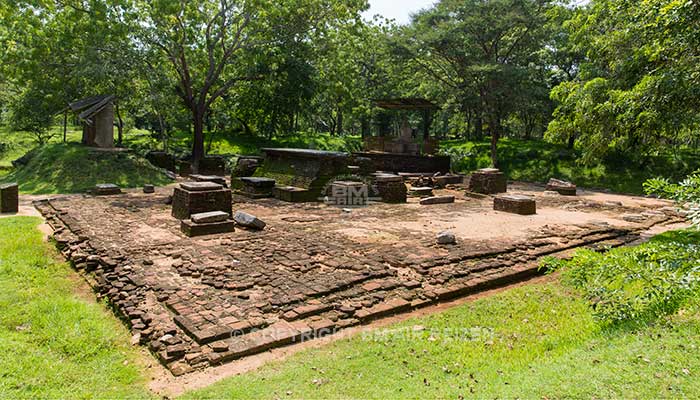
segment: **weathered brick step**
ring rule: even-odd
[[[335,323],[326,319],[315,322],[299,321],[291,322],[281,321],[266,328],[240,337],[236,337],[226,341],[225,344],[229,347],[226,351],[210,353],[208,357],[210,365],[216,365],[240,358],[260,353],[268,350],[272,348],[280,347],[322,336],[335,332]]]
[[[523,281],[533,277],[539,274],[539,267],[538,263],[529,263],[531,264],[520,265],[512,267],[506,267],[499,269],[480,277],[469,279],[464,282],[455,284],[435,290],[435,295],[438,301],[450,300],[455,298],[462,297],[482,291],[507,285]]]
[[[218,326],[214,328],[206,329],[202,330],[197,328],[188,318],[181,315],[177,315],[173,319],[176,324],[188,335],[200,345],[204,345],[238,336],[244,335],[261,326],[253,326],[249,321],[240,321],[229,326]]]

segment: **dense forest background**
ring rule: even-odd
[[[381,111],[373,108],[373,99],[399,97],[426,97],[441,106],[432,123],[432,132],[442,139],[490,140],[492,161],[499,162],[496,144],[502,137],[560,143],[577,150],[577,161],[589,165],[618,154],[642,163],[650,155],[697,149],[700,144],[699,116],[700,92],[700,2],[689,0],[594,0],[582,6],[547,0],[442,0],[413,16],[411,24],[399,26],[385,20],[364,21],[360,14],[369,7],[365,0],[227,0],[181,1],[157,0],[0,1],[0,122],[11,130],[31,132],[41,144],[54,134],[69,101],[101,93],[113,93],[119,98],[116,122],[120,143],[132,128],[148,129],[163,142],[176,133],[187,132],[195,159],[204,155],[207,143],[215,135],[298,137],[322,132],[335,136],[357,136],[368,130],[366,121],[382,119]]]

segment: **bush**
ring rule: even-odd
[[[688,217],[694,225],[700,227],[700,171],[697,171],[678,184],[673,184],[667,179],[663,178],[651,179],[644,183],[644,188],[646,193],[658,196],[676,201],[681,206],[689,209]]]
[[[655,238],[651,242],[632,248],[615,249],[603,254],[588,250],[579,250],[569,261],[549,259],[543,263],[552,270],[561,270],[564,282],[582,291],[591,304],[596,317],[604,323],[615,324],[626,322],[645,322],[677,312],[689,298],[700,294],[700,232],[693,230],[666,233]]]

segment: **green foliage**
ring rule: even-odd
[[[696,2],[680,0],[646,1],[610,0],[593,0],[587,8],[580,9],[566,25],[571,40],[570,45],[586,55],[578,67],[580,72],[575,80],[562,83],[551,92],[552,98],[558,103],[546,137],[557,142],[577,139],[577,145],[583,150],[583,162],[595,163],[611,151],[625,151],[631,153],[649,153],[665,146],[697,145],[700,114],[695,106],[700,100],[697,88],[700,83],[700,70],[697,63],[698,41],[694,28],[700,20],[700,9]]]
[[[644,185],[645,193],[655,195],[674,200],[682,206],[687,207],[689,211],[688,217],[692,221],[694,225],[700,227],[700,171],[697,171],[678,184],[672,184],[668,178],[657,178],[648,180]]]
[[[506,138],[499,142],[499,153],[501,157],[500,168],[508,175],[509,179],[545,183],[552,177],[572,181],[582,187],[609,189],[620,193],[643,194],[643,184],[646,180],[661,175],[676,179],[681,179],[700,167],[700,158],[690,149],[678,149],[673,154],[663,153],[641,157],[620,152],[611,153],[596,164],[582,166],[578,161],[581,156],[579,151],[569,149],[565,146],[541,141]],[[490,143],[483,141],[449,140],[441,142],[441,153],[452,157],[452,169],[458,172],[467,173],[490,166]]]
[[[637,247],[615,249],[603,254],[590,250],[578,250],[570,261],[558,261],[550,260],[545,263],[549,268],[562,271],[565,282],[580,290],[591,303],[595,316],[604,323],[613,325],[623,323],[641,324],[675,313],[692,298],[700,293],[700,231],[679,231],[657,236],[650,242]]]
[[[79,298],[75,291],[77,279],[65,263],[57,262],[57,256],[36,228],[42,221],[38,218],[16,217],[0,219],[0,320],[0,377],[0,398],[147,398],[151,396],[145,387],[145,380],[136,366],[139,355],[130,345],[128,331],[99,304]]]
[[[133,154],[123,152],[115,153],[96,151],[77,144],[50,144],[31,150],[29,163],[0,178],[2,182],[12,181],[20,183],[20,190],[25,193],[41,194],[58,193],[77,193],[89,190],[99,183],[113,183],[125,188],[138,187],[148,183],[158,185],[166,184],[172,182],[161,170],[157,169],[144,159]]]

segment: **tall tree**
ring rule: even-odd
[[[631,154],[640,154],[657,149],[661,146],[693,143],[699,137],[697,128],[700,118],[697,106],[700,102],[700,65],[697,61],[700,56],[700,41],[696,32],[700,24],[700,5],[697,1],[671,0],[648,1],[612,0],[595,0],[567,23],[574,48],[584,54],[576,79],[561,84],[552,91],[552,98],[557,101],[557,108],[548,130],[548,137],[553,140],[575,140],[584,153],[584,162],[595,162],[612,150],[625,151]]]
[[[252,65],[246,64],[246,52],[283,43],[290,37],[305,37],[313,30],[321,31],[337,21],[357,17],[360,10],[366,8],[366,2],[358,0],[351,1],[293,0],[282,2],[267,0],[207,0],[194,2],[188,1],[155,0],[139,3],[144,11],[143,38],[144,45],[157,47],[169,61],[178,78],[178,94],[192,115],[193,129],[193,164],[195,171],[205,154],[204,139],[205,118],[215,102],[240,83],[264,78]]]
[[[413,22],[402,34],[403,39],[397,43],[397,54],[412,62],[430,78],[461,99],[462,109],[473,120],[476,133],[480,136],[484,125],[488,125],[491,141],[491,158],[494,166],[498,165],[497,144],[502,132],[502,121],[516,109],[524,85],[528,82],[533,65],[537,64],[538,51],[544,47],[548,13],[553,6],[553,0],[442,0],[433,8],[421,12],[415,16]]]

